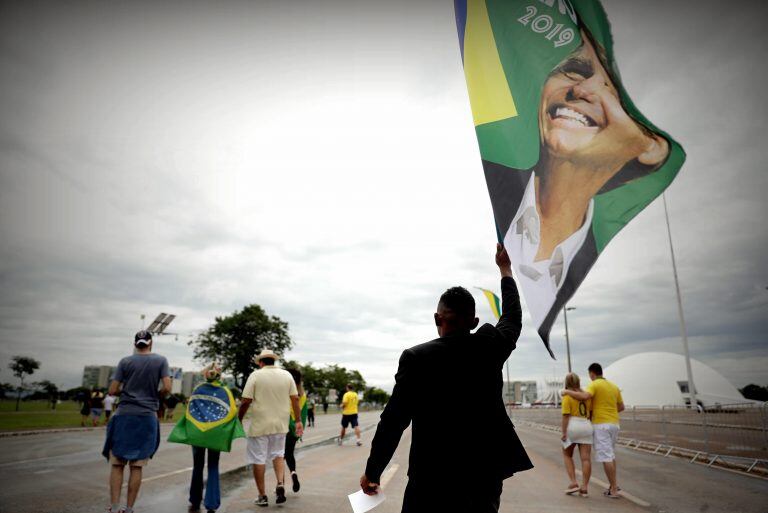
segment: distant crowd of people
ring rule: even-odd
[[[265,482],[266,466],[271,463],[276,479],[275,504],[286,503],[286,477],[290,476],[291,490],[297,494],[301,487],[294,454],[297,443],[301,440],[305,426],[314,427],[316,403],[309,399],[303,387],[301,371],[294,369],[284,369],[276,365],[280,356],[266,348],[252,359],[258,368],[247,379],[238,406],[231,392],[221,381],[221,369],[213,363],[203,369],[204,382],[197,386],[188,400],[185,414],[177,423],[167,440],[192,445],[193,464],[189,496],[189,512],[198,513],[204,507],[208,513],[214,513],[220,506],[219,464],[221,452],[229,452],[234,438],[246,437],[246,460],[252,467],[258,494],[254,504],[263,508],[269,505]],[[166,358],[152,352],[152,333],[140,330],[134,337],[135,353],[120,360],[107,393],[94,389],[83,405],[84,422],[89,415],[96,426],[103,410],[109,407],[106,438],[102,453],[110,464],[110,504],[106,511],[113,513],[132,513],[140,489],[143,469],[156,452],[160,442],[160,419],[171,419],[179,400],[171,395],[170,369]],[[362,445],[358,417],[358,394],[349,383],[341,402],[342,412],[339,445],[343,442],[348,425],[354,429],[357,446]],[[126,466],[129,470],[126,503],[122,505],[120,501]],[[250,420],[246,430],[241,425],[247,414]],[[323,412],[328,412],[328,401],[322,401]],[[207,480],[202,479],[207,466]]]
[[[116,410],[120,404],[120,400],[119,395],[114,395],[103,389],[94,386],[90,392],[81,392],[76,397],[76,401],[80,403],[81,427],[91,426],[96,427],[102,424],[102,414],[103,416],[103,424],[107,424],[111,416]],[[175,408],[183,401],[178,396],[171,394],[164,398],[160,402],[161,406],[157,414],[160,419],[173,420]]]

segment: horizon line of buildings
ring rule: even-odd
[[[200,371],[185,371],[180,367],[170,367],[170,372],[172,385],[171,394],[180,394],[189,397],[196,386],[205,380]],[[91,389],[95,387],[104,389],[108,388],[117,366],[101,365],[85,365],[83,371],[82,386],[86,388]],[[227,387],[234,388],[236,385],[234,378],[229,376],[223,376],[222,381]]]

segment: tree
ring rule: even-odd
[[[58,388],[55,384],[48,380],[44,380],[39,382],[34,383],[35,387],[42,391],[45,395],[45,397],[51,401],[51,408],[55,410],[58,397]]]
[[[217,361],[224,371],[233,374],[239,388],[243,388],[248,376],[256,366],[252,359],[260,350],[269,349],[280,355],[294,347],[288,333],[288,324],[275,316],[269,316],[258,304],[251,304],[227,317],[217,317],[214,325],[188,343],[194,347],[194,358],[201,362]]]
[[[359,371],[355,370],[349,370],[343,367],[336,365],[328,365],[322,368],[315,368],[312,363],[304,364],[289,360],[284,362],[285,368],[295,368],[301,371],[303,386],[308,395],[317,395],[322,399],[326,399],[328,394],[328,389],[335,389],[338,393],[336,401],[340,403],[346,384],[351,384],[355,390],[365,390],[365,381]]]
[[[19,405],[24,384],[24,375],[32,375],[34,371],[40,368],[40,362],[30,357],[18,356],[14,356],[9,366],[15,376],[21,380],[18,389],[16,408],[17,412],[19,409]]]
[[[364,392],[363,401],[370,403],[378,404],[382,405],[387,403],[390,398],[390,394],[382,389],[375,387],[367,387]]]
[[[7,397],[8,393],[12,391],[14,389],[13,385],[12,385],[8,383],[0,383],[0,398],[4,399]]]
[[[750,384],[739,390],[746,399],[761,401],[768,401],[768,387],[765,387],[754,384]]]
[[[64,392],[64,398],[68,400],[74,400],[78,401],[83,397],[89,397],[91,390],[86,387],[80,386],[68,390]]]

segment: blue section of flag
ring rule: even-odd
[[[206,383],[198,386],[189,402],[188,409],[190,416],[200,423],[210,423],[219,421],[225,418],[230,412],[230,406],[228,394],[224,388],[211,385]]]
[[[455,14],[462,59],[462,62],[464,58],[464,41],[467,12],[467,0],[454,0]]]

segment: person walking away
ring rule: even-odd
[[[300,489],[300,482],[296,470],[296,462],[294,454],[296,443],[302,438],[296,434],[296,419],[292,410],[291,411],[289,421],[289,430],[286,436],[285,453],[285,461],[291,473],[292,485],[293,492],[297,493]],[[307,396],[302,385],[302,377],[301,372],[297,369],[289,368],[288,371],[292,376],[297,387],[299,398],[299,405],[301,412],[301,421],[306,426],[308,413]]]
[[[165,409],[165,416],[166,420],[173,420],[175,409],[178,404],[179,404],[180,400],[175,395],[171,394],[165,400],[166,411]]]
[[[533,467],[506,412],[502,395],[502,370],[520,335],[522,324],[520,300],[507,253],[499,243],[496,248],[495,260],[501,274],[502,314],[496,326],[485,324],[472,334],[479,321],[475,316],[475,303],[471,294],[463,287],[452,287],[441,296],[433,319],[440,338],[405,350],[400,358],[392,395],[380,417],[365,470],[360,482],[362,490],[370,496],[378,493],[382,473],[398,445],[405,428],[411,423],[411,443],[407,484],[402,505],[402,513],[494,513],[498,511],[504,479]],[[458,416],[448,425],[439,425],[444,407],[443,401],[424,400],[437,382],[442,384],[441,394],[472,410]]]
[[[594,363],[587,367],[591,382],[584,391],[564,390],[563,393],[579,401],[592,400],[592,422],[594,431],[593,440],[594,449],[596,453],[596,461],[602,463],[606,475],[610,484],[609,490],[605,491],[604,495],[609,498],[618,499],[620,489],[617,484],[617,467],[615,459],[615,447],[620,429],[619,422],[619,413],[624,411],[624,405],[620,390],[615,384],[605,379],[602,374],[602,366],[598,363]]]
[[[324,415],[325,414],[327,414],[329,405],[327,399],[324,399],[322,405]]]
[[[108,423],[114,408],[116,397],[110,394],[106,394],[108,395],[104,398],[104,403],[105,423]]]
[[[81,420],[81,427],[85,427],[89,419],[91,411],[90,405],[91,403],[90,397],[90,393],[86,391],[81,391],[78,395],[79,400],[82,405],[80,410]]]
[[[107,427],[106,439],[102,453],[108,460],[111,466],[110,477],[110,506],[107,511],[114,513],[133,513],[133,507],[138,496],[142,478],[142,470],[157,450],[160,440],[160,426],[157,414],[161,401],[171,391],[171,385],[168,361],[164,356],[152,353],[152,334],[142,329],[134,336],[135,353],[120,360],[111,381],[108,393],[112,395],[121,394],[120,406],[113,415]],[[128,483],[126,508],[119,509],[119,504],[124,474],[126,464],[131,468]]]
[[[345,393],[342,398],[342,411],[341,428],[338,445],[342,445],[345,435],[347,426],[351,424],[356,437],[356,446],[362,446],[361,435],[358,419],[358,395],[353,389],[352,384],[347,384]]]
[[[100,420],[104,407],[104,394],[97,387],[93,387],[90,399],[90,407],[91,411],[92,425],[95,427],[99,425]]]
[[[584,401],[579,401],[567,395],[563,395],[562,402],[562,441],[564,462],[570,483],[565,493],[569,495],[577,493],[582,497],[588,497],[588,485],[591,475],[591,449],[593,441],[593,429],[590,421],[591,411],[591,399]],[[568,373],[564,381],[566,389],[574,391],[581,391],[579,376],[574,373]],[[577,483],[573,453],[578,446],[582,469],[582,486]]]
[[[273,351],[266,349],[253,359],[260,368],[251,373],[245,385],[238,414],[241,421],[250,408],[251,419],[247,432],[247,460],[253,467],[253,473],[258,491],[258,498],[254,501],[257,506],[264,507],[268,506],[268,498],[265,491],[265,483],[266,461],[272,461],[277,484],[275,492],[277,505],[286,502],[283,478],[284,474],[284,455],[286,434],[288,430],[289,411],[293,410],[296,420],[296,432],[299,437],[304,433],[299,404],[298,390],[291,374],[275,365],[278,357]]]
[[[312,399],[308,401],[307,416],[308,427],[314,427],[315,417],[315,409],[316,405],[313,399]]]
[[[207,513],[214,513],[221,506],[221,497],[219,473],[220,452],[230,452],[233,439],[245,437],[245,433],[237,415],[236,403],[230,390],[220,382],[221,369],[213,362],[201,371],[206,382],[197,385],[193,391],[185,414],[177,423],[168,438],[169,442],[188,444],[192,446],[193,464],[189,496],[189,513],[199,513],[201,504],[205,506]],[[206,451],[208,460],[207,471],[207,480],[204,487],[203,472],[206,466]]]

